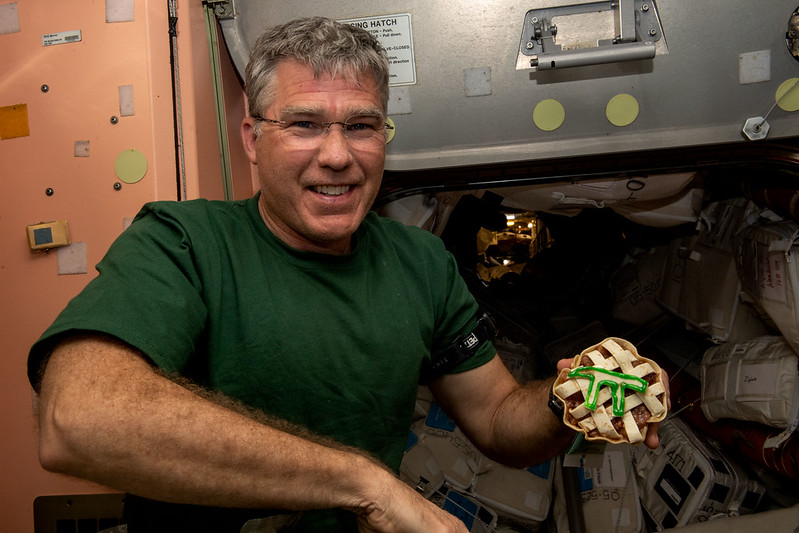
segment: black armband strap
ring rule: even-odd
[[[429,368],[423,373],[421,383],[428,383],[442,376],[473,356],[476,351],[485,341],[493,339],[497,331],[495,325],[488,315],[484,314],[479,320],[471,332],[457,337],[450,346],[439,352],[432,354]]]

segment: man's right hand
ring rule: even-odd
[[[378,490],[373,501],[366,502],[354,511],[358,514],[359,532],[364,533],[378,532],[383,533],[468,533],[468,529],[462,521],[424,498],[410,487],[396,478],[391,477],[391,481],[383,484],[383,488]],[[387,471],[385,476],[391,476]]]

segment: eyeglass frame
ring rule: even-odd
[[[326,121],[318,122],[311,120],[298,120],[297,122],[314,122],[322,126],[323,133],[317,135],[320,139],[328,134],[332,125],[337,124],[342,125],[342,133],[346,139],[351,140],[347,133],[347,127],[355,125],[344,121]],[[274,124],[285,130],[289,125],[291,121],[271,119],[257,115],[250,115],[255,121],[266,122]],[[388,130],[394,130],[394,126],[393,126],[384,120],[383,124],[386,134],[385,144],[388,144],[389,140]],[[356,115],[348,118],[352,118],[358,115]]]

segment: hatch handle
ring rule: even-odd
[[[562,51],[539,54],[537,58],[531,59],[531,67],[536,67],[540,70],[545,70],[626,61],[655,58],[656,52],[655,44],[649,41],[642,42],[617,44],[588,49]]]

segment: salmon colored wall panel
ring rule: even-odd
[[[26,378],[26,351],[68,301],[95,275],[94,267],[123,227],[124,218],[133,216],[144,202],[159,199],[175,199],[177,190],[167,8],[165,0],[134,0],[134,21],[105,23],[105,2],[98,0],[26,0],[16,3],[20,31],[0,35],[0,107],[26,104],[29,136],[0,139],[0,305],[0,338],[4,344],[0,359],[0,404],[3,436],[0,440],[0,517],[0,531],[33,532],[33,500],[39,495],[99,492],[107,490],[93,484],[47,473],[38,465],[31,391]],[[58,219],[68,220],[72,241],[86,244],[86,274],[58,275],[58,252],[31,253],[26,240],[26,224]],[[115,160],[118,154],[132,148],[145,155],[149,168],[141,181],[116,188]],[[81,41],[43,47],[42,35],[80,29]],[[133,86],[134,115],[120,116],[119,86]],[[89,141],[88,157],[75,157],[75,141]],[[198,151],[195,145],[185,146],[189,154]]]
[[[178,198],[179,187],[174,133],[168,7],[165,0],[134,0],[134,21],[106,24],[104,0],[77,1],[24,0],[16,3],[20,32],[0,34],[0,108],[25,104],[28,135],[0,140],[0,326],[4,349],[0,358],[0,409],[3,437],[0,441],[0,501],[1,531],[33,532],[33,500],[42,495],[108,492],[108,488],[46,472],[38,465],[32,393],[26,379],[26,351],[64,306],[95,276],[94,266],[123,229],[124,219],[134,216],[144,202]],[[201,2],[178,0],[177,36],[186,192],[181,198],[223,198],[222,178],[205,25]],[[238,131],[245,107],[241,86],[224,48],[219,55],[223,73],[235,199],[249,197],[255,189],[250,166],[243,153]],[[59,275],[59,252],[35,253],[28,250],[25,227],[29,224],[59,219],[67,219],[72,243],[86,243],[86,273]],[[132,148],[142,153],[149,164],[144,178],[136,184],[121,183],[113,169],[117,155]],[[81,41],[43,47],[42,35],[80,29]],[[119,86],[132,86],[134,115],[120,116]],[[88,142],[88,157],[75,157],[75,141]]]

